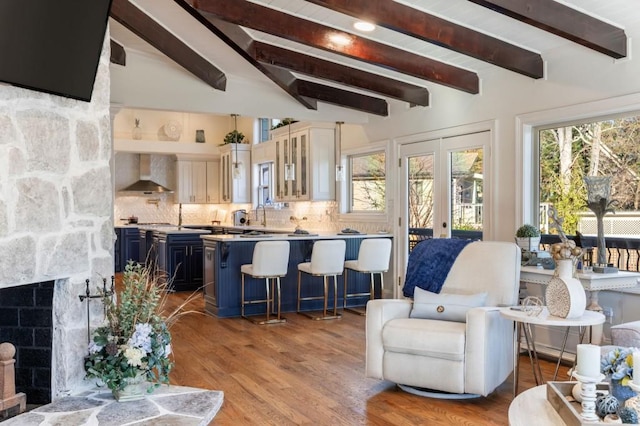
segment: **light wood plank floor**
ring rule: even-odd
[[[224,425],[508,425],[508,406],[512,399],[511,378],[488,397],[466,400],[443,400],[418,397],[399,390],[393,383],[365,378],[365,318],[348,312],[340,320],[316,321],[291,312],[286,315],[288,322],[284,324],[260,326],[243,319],[217,319],[204,313],[202,297],[198,297],[191,306],[204,314],[191,314],[183,318],[172,328],[173,344],[176,366],[170,378],[173,384],[225,391],[224,403],[213,424]],[[528,358],[522,357],[521,363],[520,391],[535,385]],[[547,379],[553,375],[553,363],[543,362],[543,373]],[[177,293],[170,296],[168,304],[180,303],[188,294]],[[559,377],[566,377],[567,367],[562,366]]]

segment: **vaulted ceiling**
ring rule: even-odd
[[[628,40],[622,25],[613,23],[612,18],[625,17],[625,9],[635,6],[628,0],[583,0],[573,2],[589,9],[579,9],[551,0],[252,0],[113,0],[112,11],[112,62],[126,67],[126,50],[131,49],[159,52],[216,90],[226,91],[227,76],[239,59],[248,63],[306,108],[315,109],[322,102],[381,116],[388,115],[388,100],[398,100],[411,105],[427,106],[431,102],[429,88],[438,85],[479,97],[483,74],[502,69],[529,79],[545,78],[545,51],[568,45],[573,49],[589,49],[595,55],[605,55],[615,59],[626,58]],[[225,43],[236,55],[221,57],[207,50],[207,37]],[[358,32],[352,25],[358,19],[376,24],[377,28],[371,33]],[[198,39],[190,35],[197,26]]]

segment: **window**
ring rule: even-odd
[[[261,143],[270,140],[270,132],[276,125],[280,124],[283,120],[279,119],[265,118],[258,118],[258,136],[259,134],[258,143]]]
[[[274,120],[267,118],[260,118],[258,121],[259,127],[258,136],[259,134],[258,143],[261,143],[269,140],[270,138],[270,133],[269,133],[272,126],[272,121]]]
[[[371,153],[348,156],[349,178],[350,187],[349,190],[349,212],[385,212],[386,202],[386,163],[384,150]]]
[[[558,212],[558,216],[563,219],[563,230],[568,234],[575,235],[577,230],[583,234],[596,234],[595,221],[586,204],[587,193],[583,180],[584,176],[612,176],[611,189],[615,212],[636,211],[640,209],[640,147],[637,141],[640,136],[640,116],[625,115],[557,124],[536,128],[534,146],[537,156],[537,165],[534,169],[534,182],[538,184],[533,196],[537,198],[533,205],[537,207],[538,222],[543,233],[550,233],[547,211],[552,204]],[[640,221],[619,215],[608,215],[607,234],[640,234]]]
[[[273,163],[269,162],[270,163],[263,163],[258,165],[259,174],[258,191],[258,205],[271,205],[273,198]]]

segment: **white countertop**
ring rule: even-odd
[[[211,231],[203,229],[199,229],[172,227],[168,227],[151,227],[148,229],[153,229],[153,231],[162,234],[209,234]]]
[[[308,234],[281,234],[283,233],[273,234],[256,235],[238,234],[210,235],[201,235],[202,240],[225,242],[256,241],[301,240],[343,239],[350,238],[378,238],[383,237],[390,238],[394,237],[390,233],[352,234],[344,234],[332,232],[319,232],[317,233],[311,232]]]

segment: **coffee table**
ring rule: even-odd
[[[540,385],[525,391],[516,397],[509,406],[508,417],[510,426],[529,426],[533,425],[540,426],[564,426],[566,424],[557,412],[547,400],[546,391],[546,385]]]

